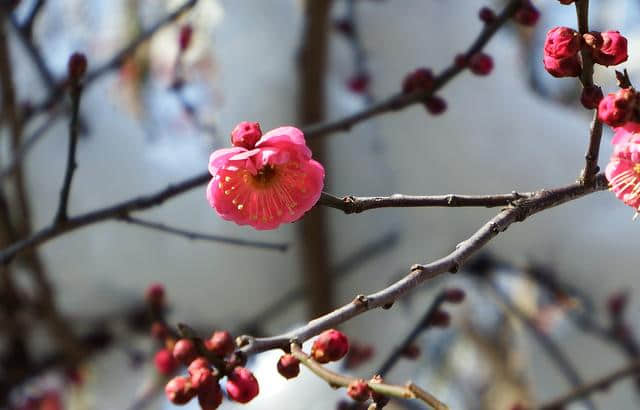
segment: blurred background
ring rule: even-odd
[[[405,74],[423,65],[439,72],[468,47],[483,27],[477,11],[485,5],[500,11],[506,1],[335,0],[323,3],[326,17],[303,13],[308,3],[290,0],[199,0],[115,64],[109,65],[114,55],[188,1],[184,0],[23,0],[3,19],[18,106],[24,119],[21,165],[16,166],[9,127],[2,127],[2,181],[8,205],[2,212],[26,233],[48,226],[55,214],[66,163],[68,132],[68,104],[40,107],[65,78],[69,54],[85,52],[91,70],[108,67],[86,85],[80,110],[81,131],[70,201],[71,216],[152,192],[204,171],[211,151],[228,145],[229,132],[239,121],[259,121],[264,131],[286,124],[301,125],[345,116],[398,92]],[[35,271],[46,272],[53,290],[53,301],[42,309],[8,308],[0,315],[1,408],[72,409],[174,408],[162,394],[162,380],[152,363],[158,345],[150,335],[143,294],[150,283],[163,283],[167,296],[169,324],[187,323],[203,335],[224,328],[235,334],[272,335],[286,331],[359,295],[381,289],[407,272],[409,266],[443,257],[496,213],[496,209],[382,209],[349,216],[332,209],[317,210],[303,221],[262,233],[221,220],[207,204],[203,186],[135,216],[189,231],[289,245],[284,252],[186,238],[118,221],[95,224],[54,239],[9,267],[19,294],[33,295],[38,289]],[[360,346],[360,359],[340,371],[369,378],[414,327],[442,288],[461,288],[468,296],[461,305],[444,304],[451,318],[450,326],[423,331],[411,346],[413,350],[387,373],[387,381],[400,384],[412,379],[454,409],[512,409],[540,404],[617,368],[640,354],[635,341],[640,307],[635,296],[638,284],[637,225],[631,222],[633,212],[608,193],[599,193],[545,212],[512,227],[457,275],[446,275],[423,285],[389,310],[375,310],[345,323],[341,329]],[[509,23],[485,47],[496,63],[490,77],[462,73],[439,93],[449,107],[444,115],[432,116],[419,104],[360,123],[347,132],[318,137],[310,143],[327,170],[325,191],[338,195],[441,194],[482,194],[537,190],[572,183],[583,166],[591,113],[580,106],[578,81],[551,78],[542,67],[542,45],[547,29],[559,25],[575,26],[575,7],[542,0],[533,2],[542,16],[533,28]],[[344,390],[334,390],[304,369],[300,377],[286,382],[276,371],[277,352],[252,357],[248,364],[260,382],[261,394],[245,407],[252,409],[332,409],[347,397]],[[591,1],[591,27],[595,30],[619,30],[630,40],[628,69],[632,82],[640,73],[638,56],[640,3],[631,0]],[[639,383],[628,378],[587,401],[576,401],[569,409],[638,409]],[[67,359],[70,350],[49,323],[53,303],[68,329],[92,351],[76,363]],[[309,51],[309,27],[314,17],[326,42],[326,61]],[[616,87],[613,69],[596,70],[596,81],[608,93]],[[181,52],[179,40],[185,26],[193,28],[190,44]],[[610,156],[610,134],[604,134],[600,165]],[[416,403],[393,401],[390,408],[422,408]],[[225,400],[222,408],[241,406]]]

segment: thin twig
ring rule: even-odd
[[[63,184],[61,189],[60,198],[58,209],[55,217],[54,224],[58,224],[64,221],[68,218],[68,203],[71,185],[74,172],[77,167],[76,155],[78,136],[78,121],[80,101],[82,93],[82,86],[77,78],[71,80],[72,83],[70,92],[72,103],[72,110],[69,128],[69,140],[68,147],[67,162]]]
[[[255,241],[202,233],[172,227],[161,223],[143,220],[129,215],[126,215],[119,218],[121,221],[154,230],[181,236],[191,240],[201,240],[210,241],[248,247],[260,248],[270,250],[275,250],[283,252],[287,250],[289,244],[283,243],[272,243],[259,241]]]
[[[640,374],[640,361],[636,360],[628,364],[621,368],[614,371],[609,374],[598,379],[580,386],[576,388],[564,395],[555,399],[549,401],[539,406],[537,410],[555,410],[563,408],[573,402],[588,396],[598,391],[605,390],[618,381],[622,380],[627,377]]]
[[[436,77],[432,88],[428,90],[418,90],[408,94],[398,93],[361,111],[338,120],[321,123],[310,126],[305,131],[306,137],[313,137],[339,131],[346,131],[356,124],[377,115],[399,110],[415,103],[421,102],[433,95],[466,68],[453,63]],[[464,55],[468,58],[481,51],[498,30],[513,16],[522,4],[522,0],[511,0],[508,4],[492,23],[486,25]]]
[[[423,400],[425,403],[438,410],[448,410],[447,406],[443,404],[433,396],[411,383],[409,383],[406,387],[368,381],[367,384],[372,391],[386,396],[404,399],[416,399]],[[296,358],[317,376],[324,380],[332,387],[347,387],[358,378],[349,377],[330,371],[303,352],[298,344],[292,343],[290,347],[292,355]]]
[[[420,196],[398,194],[394,194],[390,196],[362,197],[350,196],[338,197],[328,193],[323,192],[320,199],[319,204],[344,211],[346,214],[359,213],[371,209],[393,207],[465,207],[492,207],[507,206],[520,199],[531,197],[535,193],[520,193],[514,192],[510,194],[482,195],[473,196],[467,195],[448,194],[444,195]]]
[[[595,186],[586,186],[578,183],[554,189],[540,191],[533,197],[517,201],[514,205],[504,210],[486,223],[468,239],[460,243],[453,252],[442,258],[428,264],[412,266],[410,272],[403,278],[384,289],[366,296],[360,295],[351,302],[298,328],[286,333],[272,337],[258,338],[243,336],[239,339],[242,343],[240,350],[247,354],[253,354],[277,348],[286,348],[291,340],[296,340],[300,343],[323,331],[336,326],[367,311],[390,304],[425,281],[446,272],[457,272],[464,262],[476,252],[484,247],[488,242],[515,222],[520,222],[537,213],[577,199],[594,192],[606,190],[608,186],[605,175],[598,175]]]
[[[138,197],[110,206],[91,211],[74,217],[70,217],[62,223],[48,226],[28,237],[15,243],[0,251],[0,264],[7,263],[20,252],[36,247],[64,233],[95,223],[124,216],[131,212],[146,209],[161,204],[168,199],[204,184],[210,180],[210,175],[206,172],[190,178],[152,194]]]
[[[20,27],[23,32],[27,35],[30,40],[33,35],[33,29],[35,22],[47,0],[36,0],[36,1],[29,14],[21,25]]]

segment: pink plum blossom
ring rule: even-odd
[[[213,177],[208,185],[206,193],[209,203],[222,218],[243,225],[250,225],[259,230],[276,229],[280,224],[297,221],[318,201],[323,187],[324,169],[322,165],[311,158],[311,150],[307,147],[302,131],[292,126],[283,126],[270,131],[260,137],[254,145],[247,144],[249,138],[238,138],[238,146],[217,150],[210,155],[209,170]],[[252,127],[253,131],[260,128]]]
[[[617,128],[614,138],[614,152],[605,170],[605,174],[610,184],[610,189],[615,193],[616,197],[635,209],[640,213],[640,132],[640,125],[631,123],[630,125]]]

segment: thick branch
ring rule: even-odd
[[[289,244],[283,243],[272,243],[233,238],[190,231],[173,227],[160,223],[144,220],[127,215],[118,218],[122,221],[131,224],[154,230],[181,236],[191,240],[202,240],[230,244],[234,245],[266,249],[271,250],[277,250],[283,252],[287,250]]]
[[[404,108],[415,103],[421,102],[433,95],[455,77],[466,69],[453,63],[436,77],[432,88],[428,90],[421,90],[408,94],[398,93],[385,100],[370,106],[367,109],[335,121],[321,123],[308,127],[305,131],[306,137],[312,137],[329,133],[348,130],[354,125],[375,116]],[[497,17],[493,23],[485,25],[482,31],[464,54],[468,58],[481,51],[502,25],[511,19],[522,3],[522,0],[511,0],[509,3]]]
[[[539,191],[533,197],[520,200],[491,219],[469,238],[458,245],[455,250],[448,255],[431,263],[422,265],[414,265],[405,277],[386,288],[367,296],[360,295],[351,302],[292,331],[276,336],[264,338],[254,338],[250,336],[244,336],[240,338],[242,345],[240,350],[248,354],[253,354],[276,348],[286,348],[292,340],[301,343],[325,330],[336,326],[369,310],[391,304],[404,294],[428,280],[445,272],[456,272],[468,258],[500,233],[505,231],[511,224],[522,221],[539,212],[582,197],[591,193],[608,189],[608,185],[604,175],[598,175],[594,186],[587,186],[577,183],[556,189]]]
[[[379,196],[375,197],[360,197],[352,196],[338,197],[323,191],[319,204],[344,211],[346,214],[357,213],[372,209],[394,207],[491,207],[508,206],[518,200],[531,197],[535,193],[526,193],[522,194],[515,192],[510,194],[480,195],[476,196],[451,194],[442,195],[422,196],[396,194],[386,197]]]
[[[538,407],[538,410],[551,410],[560,409],[579,399],[586,397],[595,392],[606,389],[616,382],[630,376],[632,376],[640,374],[640,361],[635,361],[605,376],[576,388],[563,396],[545,403]]]

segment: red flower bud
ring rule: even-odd
[[[87,67],[87,60],[85,55],[78,52],[74,52],[70,57],[68,61],[68,77],[75,81],[79,80],[85,74]]]
[[[213,385],[217,385],[217,373],[215,373],[210,369],[202,367],[204,368],[193,369],[190,373],[190,381],[193,388],[199,391],[210,389]]]
[[[419,68],[414,71],[406,75],[403,81],[402,87],[403,93],[410,93],[414,91],[419,90],[426,91],[432,88],[434,83],[434,76],[431,70],[427,68]]]
[[[494,22],[496,18],[495,12],[491,9],[487,7],[482,7],[479,11],[479,16],[480,20],[487,24],[490,24]]]
[[[439,115],[445,112],[447,107],[446,101],[440,97],[436,96],[432,96],[425,101],[424,104],[428,112],[434,115]]]
[[[165,389],[165,393],[168,399],[173,403],[179,405],[183,405],[190,401],[196,394],[195,390],[191,388],[188,380],[184,377],[175,377],[166,384]]]
[[[325,331],[318,336],[314,342],[311,349],[311,356],[320,363],[326,363],[339,360],[346,355],[349,349],[349,343],[347,337],[341,332],[335,329],[331,329]]]
[[[540,17],[540,13],[537,8],[535,8],[531,2],[528,1],[520,7],[516,12],[513,18],[519,23],[526,26],[532,26],[536,24]]]
[[[575,0],[558,0],[561,4],[566,5],[568,5],[574,3]]]
[[[618,291],[609,296],[607,300],[607,308],[611,316],[615,317],[619,317],[623,314],[626,307],[628,303],[628,299],[629,295],[626,291]]]
[[[579,76],[582,70],[580,59],[577,54],[573,56],[564,58],[556,58],[548,56],[544,57],[543,61],[545,69],[554,77],[575,77]]]
[[[253,374],[247,369],[243,367],[236,367],[228,376],[228,380],[226,384],[226,389],[230,399],[240,403],[246,403],[250,401],[259,394],[259,387],[258,382]]]
[[[347,82],[347,86],[349,90],[355,93],[360,94],[364,93],[370,85],[370,77],[368,73],[364,72],[359,72],[352,76]]]
[[[420,355],[421,351],[420,347],[415,344],[410,344],[403,349],[401,353],[403,357],[407,358],[408,359],[413,360],[417,359]]]
[[[598,117],[604,123],[613,127],[619,127],[631,120],[637,100],[635,91],[631,88],[626,88],[610,94],[603,98],[600,102],[598,108]]]
[[[356,401],[363,402],[369,399],[371,391],[366,381],[361,379],[351,382],[348,386],[347,393],[352,399]]]
[[[200,405],[202,410],[214,410],[218,408],[221,404],[223,400],[223,395],[220,387],[217,382],[212,384],[206,388],[200,388],[200,391],[198,393],[198,401]]]
[[[484,76],[490,74],[493,68],[494,64],[492,59],[489,55],[482,53],[476,53],[470,58],[469,63],[469,68],[473,74]]]
[[[163,284],[159,283],[152,283],[147,289],[145,293],[145,297],[148,303],[154,306],[160,306],[164,304],[165,293],[165,289]]]
[[[550,57],[556,58],[557,59],[569,57],[576,55],[580,49],[580,37],[578,32],[568,27],[554,27],[547,32],[544,47],[544,55]]]
[[[374,352],[374,348],[370,345],[366,344],[362,344],[355,342],[357,343],[351,343],[348,353],[345,359],[345,368],[350,369],[356,368],[373,357]]]
[[[185,365],[189,365],[197,356],[197,351],[194,342],[189,339],[180,339],[175,343],[173,350],[173,357],[178,361]]]
[[[198,357],[190,363],[187,370],[189,374],[189,375],[194,376],[198,371],[202,369],[211,370],[211,365],[209,361],[205,358],[203,357]]]
[[[189,46],[191,42],[193,31],[193,27],[189,24],[185,24],[187,25],[182,26],[180,30],[179,37],[179,45],[180,51],[185,51]]]
[[[287,379],[297,377],[300,371],[299,360],[290,354],[286,354],[281,356],[277,364],[278,371],[281,375]]]
[[[451,289],[447,289],[444,293],[444,298],[447,302],[452,303],[461,303],[465,298],[465,292],[461,289],[457,288],[453,288]]]
[[[168,349],[161,349],[155,354],[154,359],[154,363],[158,372],[164,375],[169,375],[173,373],[178,367],[178,363],[173,357],[171,353]]]
[[[581,102],[584,107],[588,109],[593,109],[597,108],[600,102],[603,98],[603,94],[601,88],[596,86],[589,86],[584,88],[583,88],[581,96]]]
[[[439,310],[435,312],[434,313],[430,320],[429,325],[435,327],[448,327],[450,323],[450,315],[445,311]]]
[[[244,121],[237,124],[231,133],[231,141],[232,145],[249,149],[253,149],[255,145],[262,135],[262,131],[258,122],[250,122]]]
[[[628,59],[627,46],[627,39],[620,34],[619,31],[605,31],[607,32],[597,33],[596,36],[602,38],[596,41],[596,48],[593,49],[592,54],[595,62],[601,65],[608,66],[620,64]]]

